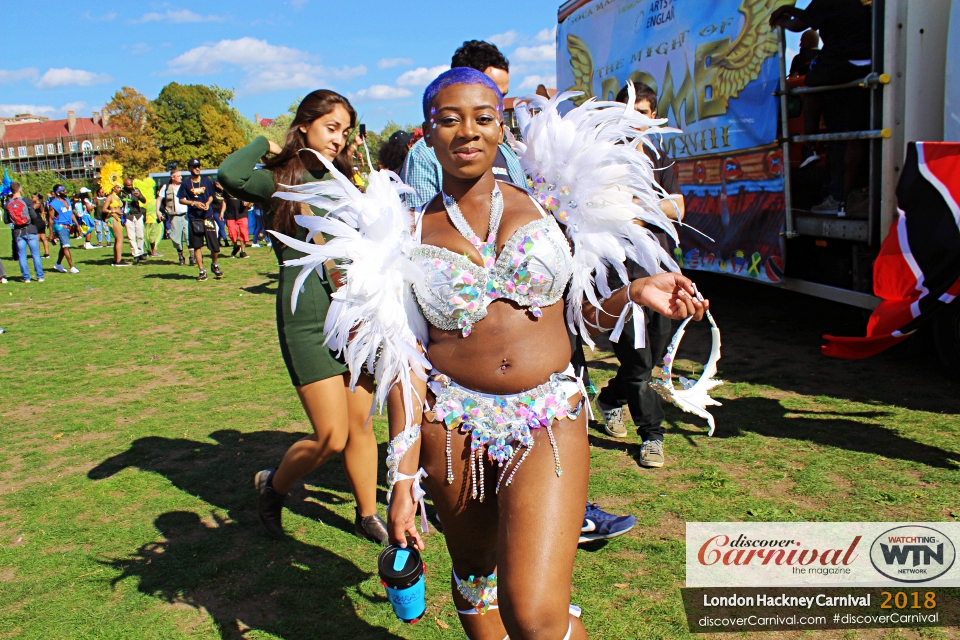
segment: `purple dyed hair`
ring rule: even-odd
[[[457,84],[481,84],[493,90],[497,98],[497,103],[498,112],[502,114],[503,110],[503,97],[497,85],[486,75],[480,71],[469,67],[455,67],[438,76],[426,89],[423,96],[422,108],[425,122],[429,120],[431,106],[438,93],[446,87]]]

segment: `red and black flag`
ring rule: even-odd
[[[874,264],[874,293],[883,299],[873,312],[867,325],[867,336],[863,338],[824,336],[827,342],[822,348],[824,355],[849,359],[860,359],[874,355],[903,340],[916,330],[920,323],[960,296],[960,143],[932,142],[909,143],[906,162],[897,187],[898,213]]]

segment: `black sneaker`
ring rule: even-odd
[[[139,256],[135,256],[133,259],[133,265],[137,266],[138,265],[141,263],[141,257]]]
[[[213,263],[215,264],[212,264],[211,269],[214,274],[216,279],[222,279],[223,275],[223,273],[220,269],[217,263]]]
[[[121,260],[122,261],[118,262],[110,263],[115,267],[128,267],[131,265],[130,264],[126,262]]]
[[[259,493],[257,509],[259,518],[269,536],[280,539],[286,536],[282,526],[282,512],[286,496],[276,491],[270,484],[270,479],[275,470],[270,468],[259,472],[255,476],[255,486]]]
[[[189,259],[189,266],[194,267],[192,266],[196,266],[196,262],[194,257],[191,254],[191,257]]]
[[[197,278],[197,281],[206,281],[208,278],[207,273],[205,270],[201,270]]]
[[[249,257],[247,253],[245,251],[241,250],[238,255],[238,257],[242,259],[247,258]]]
[[[359,537],[367,539],[383,546],[387,546],[389,536],[387,531],[386,524],[378,514],[360,518],[359,509],[355,509],[356,514],[355,523],[355,534]]]
[[[184,266],[186,263],[185,259],[182,254],[179,256],[179,260],[178,263],[180,266]]]

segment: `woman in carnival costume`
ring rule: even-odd
[[[671,227],[658,207],[650,160],[633,146],[616,143],[637,137],[634,127],[662,124],[613,103],[589,102],[561,118],[556,107],[568,94],[549,100],[537,97],[518,109],[525,142],[518,155],[536,190],[535,199],[521,189],[496,183],[492,169],[504,133],[502,96],[488,76],[469,68],[455,68],[437,77],[423,97],[426,136],[443,169],[442,193],[414,216],[400,204],[399,194],[410,191],[391,172],[372,172],[364,195],[330,166],[336,182],[303,186],[277,196],[319,203],[330,211],[328,218],[297,218],[313,235],[322,232],[334,236],[322,248],[275,234],[308,255],[285,265],[302,266],[301,277],[332,259],[340,260],[346,283],[335,295],[324,329],[330,344],[343,352],[354,381],[366,370],[376,374],[376,401],[389,406],[391,441],[388,448],[388,525],[391,541],[424,547],[414,521],[419,503],[424,532],[423,487],[429,492],[442,522],[453,567],[452,596],[466,634],[474,640],[586,638],[578,607],[570,603],[572,568],[584,513],[589,471],[585,389],[570,363],[569,326],[590,342],[589,333],[613,329],[615,338],[631,314],[638,319],[641,304],[673,318],[702,317],[708,305],[637,219]],[[606,271],[613,268],[628,282],[624,262],[628,257],[656,274],[610,292]]]
[[[377,442],[369,424],[374,380],[368,375],[348,389],[347,367],[336,359],[324,341],[323,326],[335,287],[330,270],[321,269],[315,274],[302,274],[301,278],[281,268],[277,293],[276,315],[282,357],[315,433],[292,445],[277,468],[260,471],[254,480],[259,493],[258,514],[269,535],[283,537],[281,516],[286,494],[294,483],[341,451],[344,468],[357,502],[355,528],[357,535],[384,544],[388,536],[376,503]],[[329,90],[316,90],[303,99],[290,126],[283,148],[261,136],[226,159],[218,171],[219,182],[236,198],[262,205],[267,227],[305,240],[307,231],[297,227],[293,217],[302,211],[315,216],[326,216],[326,210],[272,197],[279,188],[330,180],[328,169],[302,150],[313,150],[330,168],[336,164],[341,171],[350,171],[346,138],[356,124],[356,113],[346,98]],[[305,254],[293,247],[294,242],[272,244],[279,262],[295,260]],[[254,169],[265,155],[272,154],[261,171]],[[299,297],[299,312],[294,315],[291,301]]]

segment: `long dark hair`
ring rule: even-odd
[[[303,182],[302,177],[305,167],[299,155],[300,150],[308,147],[305,133],[301,132],[299,126],[308,127],[317,119],[330,113],[338,105],[342,105],[350,115],[350,129],[355,127],[357,118],[355,110],[347,99],[338,93],[329,90],[321,89],[312,92],[304,98],[298,107],[294,119],[287,132],[285,143],[281,152],[264,163],[264,167],[272,171],[276,185],[297,185]],[[294,216],[300,214],[300,206],[298,202],[275,199],[272,225],[273,229],[290,236],[296,236],[296,227]],[[352,177],[352,165],[346,155],[347,146],[345,143],[340,154],[331,162],[342,174]]]

